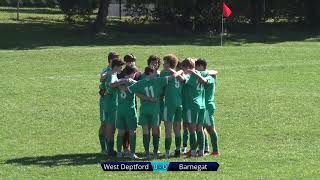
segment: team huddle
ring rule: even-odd
[[[170,158],[171,154],[172,134],[174,134],[175,148],[174,153],[174,157],[180,157],[181,154],[185,154],[189,157],[204,156],[209,154],[209,139],[210,137],[212,148],[212,155],[216,157],[219,156],[218,143],[218,136],[215,128],[214,113],[216,108],[214,99],[217,71],[211,70],[207,70],[207,63],[205,59],[199,59],[187,58],[180,62],[178,58],[172,54],[167,55],[162,58],[163,62],[163,70],[159,71],[161,60],[158,56],[152,55],[148,58],[146,67],[143,73],[138,70],[135,64],[136,58],[131,54],[125,55],[122,61],[118,54],[114,52],[110,52],[108,56],[108,61],[109,65],[103,69],[100,75],[100,115],[101,125],[99,131],[99,137],[101,148],[101,152],[109,156],[117,156],[119,159],[125,156],[134,159],[140,159],[136,154],[136,130],[139,124],[142,128],[143,136],[143,145],[145,152],[145,157],[148,159],[152,158],[157,159],[160,153],[159,148],[161,127],[160,126],[162,120],[165,128],[165,157]],[[137,113],[137,102],[136,97],[140,98],[140,106],[139,113]],[[117,129],[116,146],[116,152],[114,149],[114,141],[116,129]],[[151,134],[153,149],[152,154],[150,150]]]

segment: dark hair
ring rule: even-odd
[[[188,68],[192,68],[192,70],[195,66],[195,63],[193,58],[186,58],[186,59],[182,61],[181,66],[182,64],[182,67]]]
[[[124,61],[127,62],[135,62],[136,61],[136,57],[132,54],[128,54],[124,56]]]
[[[199,58],[195,63],[196,68],[198,66],[203,66],[205,69],[207,67],[207,63],[205,59],[201,58]]]
[[[112,69],[115,67],[119,67],[124,65],[125,63],[120,59],[116,58],[112,60]]]
[[[156,70],[152,68],[148,67],[146,67],[144,73],[145,75],[149,75],[150,73],[154,73]]]
[[[137,72],[137,68],[128,66],[126,66],[123,70],[123,75],[129,75],[133,73],[136,73]]]
[[[110,61],[116,58],[119,58],[119,54],[115,52],[110,52],[108,55],[108,61],[110,64]]]
[[[163,59],[165,62],[169,64],[170,68],[175,69],[177,65],[178,61],[178,57],[177,59],[176,55],[172,54],[169,54],[165,56],[164,55]]]
[[[181,70],[182,68],[182,64],[179,60],[176,67],[176,70]]]
[[[157,61],[160,66],[161,61],[160,57],[156,55],[152,55],[150,56],[149,57],[147,61],[148,67],[150,65],[152,61]]]

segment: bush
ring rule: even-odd
[[[59,0],[59,6],[65,15],[65,17],[66,21],[70,22],[74,22],[79,19],[79,20],[90,21],[90,15],[92,15],[94,10],[97,9],[99,1],[100,0]]]

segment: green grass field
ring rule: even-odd
[[[45,178],[56,179],[101,179],[105,178],[132,179],[168,178],[179,179],[301,179],[317,179],[320,175],[320,122],[320,37],[317,31],[310,31],[303,29],[285,30],[284,26],[264,33],[243,33],[228,37],[225,47],[216,46],[219,41],[218,37],[209,38],[204,35],[197,35],[190,37],[176,37],[171,35],[137,34],[114,32],[107,36],[93,35],[85,32],[85,28],[62,23],[63,16],[45,11],[21,13],[22,22],[14,22],[14,12],[7,9],[0,9],[0,101],[0,175],[1,179],[41,179]],[[138,66],[143,68],[150,53],[164,55],[168,53],[175,53],[181,58],[190,57],[205,57],[209,62],[209,67],[219,71],[216,99],[218,109],[216,114],[217,128],[220,138],[221,157],[217,158],[209,157],[188,159],[183,157],[179,159],[172,158],[171,161],[217,161],[221,165],[218,172],[187,172],[153,173],[129,172],[118,173],[102,172],[100,164],[108,159],[99,154],[99,145],[97,131],[100,124],[98,113],[98,74],[106,63],[106,54],[110,51],[116,51],[123,55],[127,53],[134,53],[138,59]],[[138,153],[143,151],[141,130],[138,129]],[[161,151],[164,152],[164,139],[161,138]],[[115,25],[109,28],[114,31],[119,25]]]

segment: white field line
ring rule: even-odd
[[[95,76],[93,75],[76,75],[72,76],[50,76],[36,77],[32,77],[28,79],[35,80],[44,79],[44,80],[48,79],[46,80],[54,80],[71,81],[99,81],[99,77],[100,75]]]

